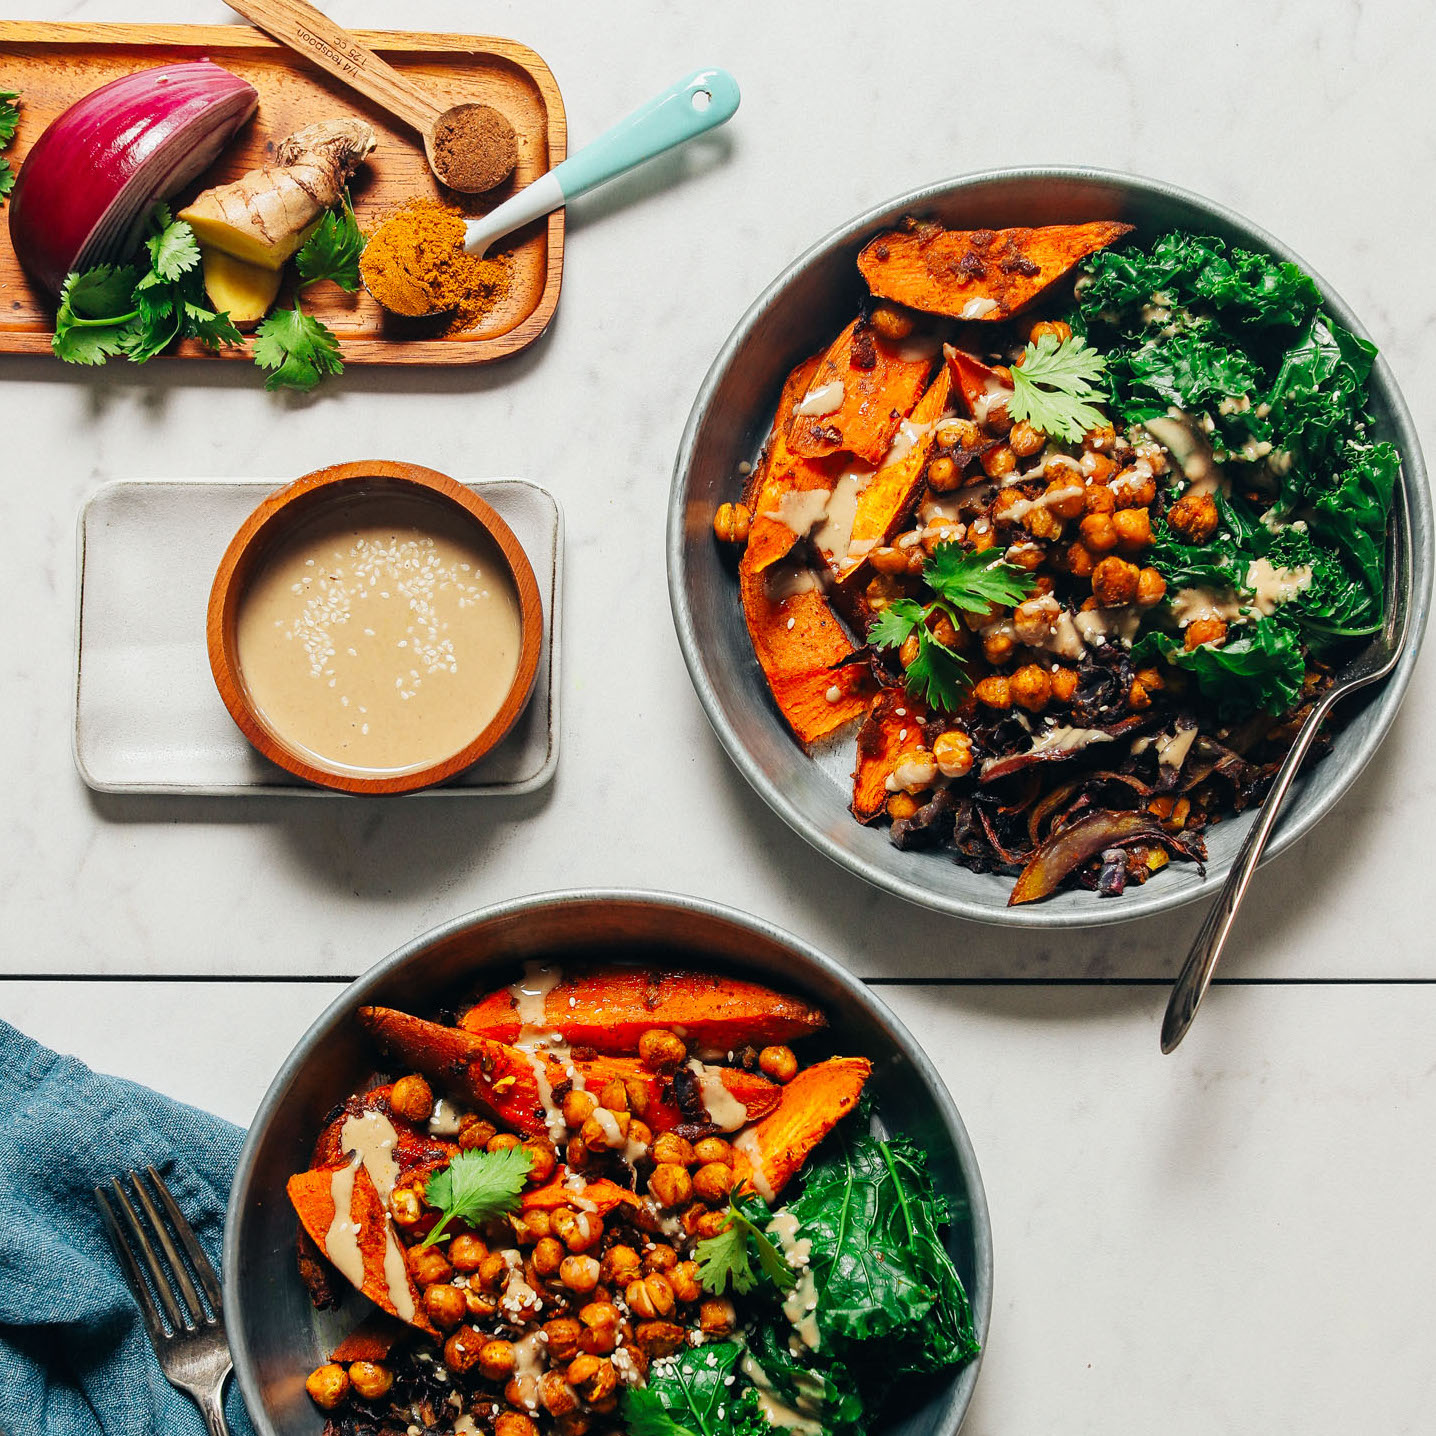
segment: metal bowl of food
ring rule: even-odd
[[[579,891],[526,897],[483,910],[432,930],[385,959],[343,993],[305,1034],[274,1079],[245,1140],[230,1199],[224,1249],[226,1319],[236,1375],[256,1428],[264,1436],[323,1432],[326,1418],[306,1392],[306,1376],[354,1326],[369,1304],[351,1293],[336,1312],[316,1312],[296,1263],[297,1220],[285,1185],[310,1165],[316,1136],[347,1096],[365,1088],[377,1069],[376,1050],[355,1016],[361,1007],[392,1006],[413,1013],[451,1012],[461,997],[514,981],[529,960],[557,961],[568,974],[596,961],[683,968],[714,977],[769,984],[825,1013],[824,1050],[862,1055],[873,1063],[867,1086],[879,1121],[888,1132],[911,1139],[925,1154],[935,1191],[952,1214],[941,1240],[970,1298],[972,1328],[979,1344],[985,1340],[991,1308],[992,1262],[990,1225],[974,1152],[952,1098],[924,1051],[883,1003],[835,962],[788,934],[740,912],[688,898],[629,891]],[[976,1381],[980,1356],[926,1386],[889,1429],[911,1436],[954,1436],[963,1421]]]
[[[786,375],[807,356],[826,347],[858,310],[866,291],[855,260],[865,243],[911,216],[961,231],[1116,220],[1132,225],[1137,242],[1180,228],[1295,263],[1316,281],[1325,311],[1358,336],[1366,333],[1343,300],[1287,247],[1240,216],[1197,196],[1155,181],[1084,168],[989,171],[912,191],[841,226],[800,257],[755,301],[723,346],[699,391],[678,452],[668,514],[667,557],[671,604],[681,648],[700,701],[721,743],[750,784],[788,825],[832,860],[886,891],[953,916],[1023,927],[1076,928],[1150,916],[1217,893],[1251,824],[1251,812],[1225,819],[1208,828],[1205,873],[1193,863],[1175,862],[1113,900],[1073,887],[1024,906],[1009,906],[1013,877],[960,867],[946,851],[902,851],[882,827],[861,826],[850,813],[852,748],[814,754],[797,742],[776,706],[745,627],[736,562],[713,537],[718,505],[738,498],[745,469],[757,462]],[[1391,441],[1399,453],[1415,575],[1408,646],[1391,678],[1347,706],[1330,750],[1298,783],[1266,855],[1273,857],[1305,835],[1349,789],[1390,728],[1415,666],[1432,590],[1432,509],[1418,436],[1387,364],[1378,358],[1369,378],[1369,400],[1377,438]]]

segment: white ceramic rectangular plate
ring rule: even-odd
[[[78,608],[74,759],[88,787],[107,793],[221,796],[343,796],[302,783],[258,754],[235,726],[213,685],[206,645],[206,612],[213,575],[230,540],[256,504],[282,481],[248,480],[139,480],[110,482],[93,495],[81,513],[78,536]],[[416,796],[515,795],[533,791],[552,778],[558,755],[562,516],[549,491],[523,480],[498,478],[469,484],[507,522],[530,558],[543,602],[545,631],[533,697],[513,729],[494,750],[448,783]]]

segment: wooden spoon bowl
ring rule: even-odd
[[[510,528],[492,507],[449,476],[416,464],[386,460],[366,460],[330,466],[302,476],[263,501],[239,529],[221,561],[211,591],[207,620],[207,642],[212,674],[221,697],[237,726],[260,754],[305,781],[342,792],[365,795],[390,795],[416,791],[448,780],[491,751],[507,734],[529,701],[537,674],[544,624],[538,586],[529,559]],[[401,771],[369,774],[339,765],[326,766],[270,724],[256,705],[245,682],[237,637],[238,614],[248,585],[266,556],[323,508],[341,501],[359,506],[371,498],[377,505],[398,495],[422,499],[473,524],[499,550],[518,598],[520,628],[520,649],[516,673],[498,713],[462,748],[441,760]]]

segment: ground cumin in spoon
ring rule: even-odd
[[[396,314],[414,317],[453,312],[446,333],[470,329],[508,293],[512,267],[511,255],[505,254],[480,259],[464,252],[465,217],[431,200],[414,200],[384,222],[367,243],[359,264],[366,289],[383,307]]]
[[[490,106],[479,104],[456,105],[444,112],[435,124],[432,137],[433,164],[440,178],[452,187],[467,193],[479,193],[497,186],[513,174],[517,161],[517,143],[514,128],[504,116]]]

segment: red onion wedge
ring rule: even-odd
[[[11,197],[9,223],[14,250],[24,267],[51,292],[57,295],[69,271],[124,259],[137,240],[153,204],[176,193],[205,170],[256,108],[259,94],[252,85],[207,60],[161,66],[118,78],[73,104],[47,127],[25,157]]]

